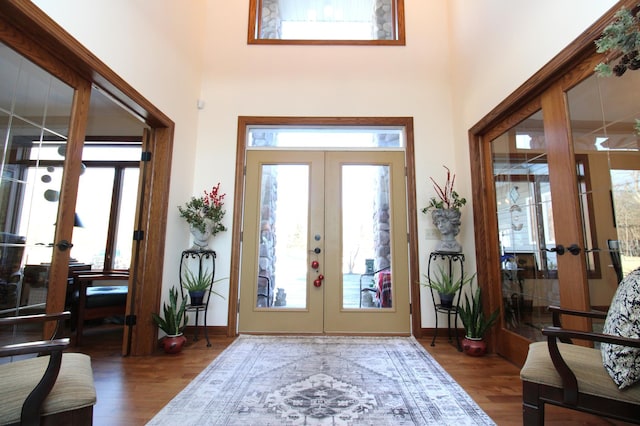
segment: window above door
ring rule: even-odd
[[[405,45],[404,14],[403,0],[250,0],[248,44],[318,44],[351,45]]]

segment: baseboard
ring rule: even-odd
[[[207,326],[207,334],[210,336],[227,336],[227,326]],[[190,325],[185,328],[184,333],[186,335],[191,335],[197,331],[199,335],[203,335],[204,327],[200,326]]]

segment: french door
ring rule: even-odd
[[[379,333],[410,334],[405,162],[403,151],[293,151],[249,150],[247,154],[240,296],[239,332],[295,333]]]
[[[569,73],[548,88],[537,98],[504,121],[512,126],[497,126],[489,134],[495,209],[490,216],[495,219],[497,242],[500,252],[494,265],[500,272],[500,279],[491,280],[497,300],[502,302],[503,321],[498,333],[498,352],[518,364],[523,362],[530,342],[545,339],[540,330],[552,322],[546,307],[552,304],[579,310],[598,309],[607,310],[620,280],[640,263],[637,230],[640,226],[638,191],[640,186],[639,145],[635,125],[640,109],[635,92],[640,82],[640,75],[629,72],[622,77],[600,78],[591,73],[598,58],[590,58],[576,68],[582,71]],[[582,319],[574,320],[567,318],[564,325],[576,329],[588,329],[597,325]]]

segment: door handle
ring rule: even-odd
[[[73,244],[70,242],[66,240],[62,240],[56,244],[54,245],[61,251],[65,251],[73,247]]]
[[[581,251],[581,249],[577,244],[573,243],[575,244],[571,244],[567,249],[572,255],[577,256]]]
[[[562,245],[556,245],[558,246],[549,249],[545,248],[542,250],[549,252],[555,252],[559,255],[563,255],[565,252],[565,247]]]

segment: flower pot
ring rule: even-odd
[[[485,355],[487,350],[487,346],[485,341],[481,338],[475,338],[465,337],[462,341],[462,348],[464,353],[470,356],[479,357]]]
[[[192,247],[193,250],[203,250],[208,248],[209,240],[212,234],[210,225],[206,227],[205,232],[203,232],[196,228],[194,226],[190,227],[190,231],[193,237],[194,243]]]
[[[436,246],[436,251],[441,252],[445,252],[458,253],[462,251],[461,245],[457,242],[456,237],[460,233],[461,217],[461,211],[458,209],[446,209],[440,208],[432,211],[432,216],[433,224],[437,227],[441,234],[441,239]]]
[[[445,308],[449,309],[453,307],[453,300],[455,295],[453,294],[447,294],[439,293],[440,303],[443,308]]]
[[[197,291],[189,291],[189,295],[192,307],[193,306],[198,306],[203,305],[203,301],[205,292],[204,290],[201,290]]]
[[[186,342],[186,338],[181,334],[177,335],[168,335],[163,338],[161,344],[166,354],[176,354],[180,352]]]

